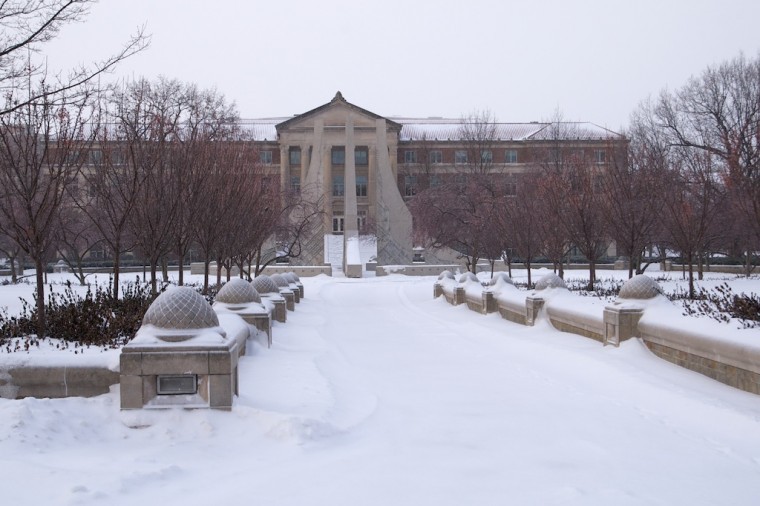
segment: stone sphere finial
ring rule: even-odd
[[[618,297],[620,299],[650,299],[662,294],[663,291],[659,284],[653,279],[645,275],[641,274],[633,277],[624,283],[620,290]]]
[[[244,304],[261,301],[260,296],[252,284],[240,278],[235,278],[224,284],[218,293],[215,299],[218,302],[229,304]]]
[[[479,281],[477,277],[474,273],[468,271],[464,273],[460,276],[459,283],[462,283],[470,281],[479,283]]]
[[[269,276],[265,275],[259,275],[254,278],[251,282],[253,286],[258,292],[260,294],[274,293],[277,294],[279,293],[279,289],[277,285],[273,279]]]
[[[495,273],[493,278],[489,282],[489,286],[493,286],[500,282],[503,283],[514,285],[514,283],[507,273],[503,272]]]
[[[157,297],[150,306],[143,317],[143,325],[152,325],[158,328],[167,330],[204,329],[218,327],[219,323],[217,316],[207,301],[197,292],[193,289],[188,287],[178,287],[169,289]]]
[[[289,283],[287,279],[281,274],[274,274],[270,276],[271,278],[275,283],[278,287],[286,288],[289,287]]]
[[[438,277],[438,280],[447,279],[455,279],[454,275],[451,271],[447,270],[443,270]]]
[[[567,288],[565,283],[563,279],[554,273],[549,273],[544,276],[537,281],[535,285],[535,290],[543,290],[549,288]]]

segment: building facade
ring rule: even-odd
[[[487,171],[509,179],[536,168],[542,155],[561,148],[583,152],[602,169],[606,166],[616,145],[625,145],[623,136],[591,123],[504,123],[436,118],[386,118],[350,103],[338,92],[330,102],[295,117],[254,120],[248,123],[259,147],[261,162],[279,175],[281,185],[322,203],[324,213],[322,223],[311,231],[304,254],[296,262],[304,264],[320,264],[324,262],[325,235],[343,235],[343,266],[347,275],[357,271],[358,255],[353,246],[361,232],[370,228],[377,238],[377,261],[381,264],[408,264],[412,258],[412,217],[405,203],[419,191],[458,175],[464,166],[487,166]]]

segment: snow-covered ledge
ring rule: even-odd
[[[746,331],[726,328],[726,324],[702,319],[696,321],[683,317],[678,309],[663,297],[648,303],[638,324],[638,335],[655,355],[678,365],[700,373],[734,387],[760,395],[760,342],[747,340]]]
[[[487,289],[479,288],[469,276],[457,283],[452,273],[445,271],[434,285],[434,297],[444,296],[449,303],[456,305],[466,301],[469,308],[483,314],[489,312],[489,300],[493,300],[503,318],[519,324],[532,325],[538,317],[547,318],[553,326],[559,330],[591,338],[606,344],[618,346],[621,342],[634,337],[639,337],[655,355],[678,365],[703,374],[731,386],[760,395],[760,341],[748,341],[745,331],[729,328],[724,324],[707,320],[684,317],[678,308],[661,295],[661,289],[654,280],[645,276],[635,276],[622,287],[617,301],[611,305],[591,298],[581,298],[569,292],[560,278],[551,273],[536,283],[536,289],[531,292],[521,291],[503,280],[494,280]],[[478,305],[478,293],[482,299]]]

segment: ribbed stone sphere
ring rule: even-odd
[[[466,272],[460,276],[459,283],[463,283],[469,281],[479,282],[478,278],[477,277],[474,273],[470,272]]]
[[[298,281],[294,274],[289,272],[282,275],[289,283],[297,283]]]
[[[549,288],[567,288],[564,280],[554,273],[549,273],[538,280],[535,285],[535,290],[541,290]]]
[[[509,284],[514,285],[513,280],[509,277],[507,273],[502,272],[495,273],[493,278],[489,281],[489,285],[492,286],[496,285],[499,281]]]
[[[279,293],[278,287],[274,280],[270,276],[264,275],[259,275],[254,278],[251,283],[256,290],[260,294],[275,293]]]
[[[252,284],[241,278],[234,278],[225,283],[218,293],[215,299],[216,301],[228,304],[244,304],[261,301],[260,296]]]
[[[289,284],[288,280],[281,274],[272,274],[271,278],[275,283],[278,287],[282,287],[286,288],[290,285]]]
[[[300,281],[300,279],[298,275],[294,272],[290,272],[288,273],[295,281],[296,282]]]
[[[219,326],[219,322],[216,314],[207,301],[197,292],[193,289],[188,287],[177,287],[168,290],[158,296],[148,309],[143,318],[143,325],[149,324],[162,329],[205,329]]]
[[[454,275],[451,271],[447,270],[443,270],[438,277],[438,280],[447,279],[455,279]]]
[[[650,299],[662,294],[663,292],[659,284],[654,279],[642,274],[633,277],[624,283],[620,290],[618,297],[620,299]]]

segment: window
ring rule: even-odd
[[[405,196],[412,196],[416,195],[417,189],[417,177],[412,175],[406,175],[405,178]]]
[[[482,150],[481,153],[481,162],[484,163],[490,163],[493,161],[493,157],[492,152],[491,150]]]
[[[361,175],[356,175],[356,197],[367,197],[367,192],[368,180],[367,176]]]
[[[272,151],[270,150],[264,150],[260,151],[260,162],[263,164],[267,165],[271,165],[273,160],[272,155]]]
[[[454,178],[454,182],[458,185],[465,185],[467,182],[467,176],[464,174],[456,174]]]
[[[414,150],[406,150],[404,153],[404,163],[417,163],[417,152]]]
[[[291,147],[289,151],[289,164],[299,166],[301,163],[301,152],[300,148],[296,147]]]
[[[291,191],[296,194],[300,194],[300,176],[291,176]]]
[[[606,161],[606,151],[601,149],[598,149],[594,150],[594,161],[597,163],[605,163]]]
[[[518,161],[517,150],[515,149],[509,149],[507,150],[506,151],[506,155],[505,159],[506,163],[517,163]]]
[[[456,151],[455,152],[455,163],[458,164],[464,164],[468,162],[468,160],[467,151],[463,150],[458,150]]]
[[[436,175],[431,175],[429,181],[430,188],[435,188],[441,185],[441,181],[440,176]]]
[[[443,162],[442,151],[438,150],[431,150],[428,157],[429,159],[429,163],[434,164],[440,164]]]
[[[344,177],[341,173],[341,175],[333,175],[333,196],[344,196]]]
[[[505,182],[504,192],[506,196],[516,196],[517,194],[517,184],[513,182],[507,182],[506,184]]]
[[[337,215],[332,217],[332,230],[334,234],[342,234],[344,230],[344,216],[339,216]]]
[[[360,147],[355,149],[355,166],[368,166],[368,149],[365,147]]]
[[[90,163],[93,164],[97,165],[101,163],[103,158],[103,152],[100,150],[93,150],[89,152],[90,156]]]
[[[332,147],[332,153],[331,157],[333,166],[343,166],[345,163],[345,148],[341,146],[341,147]]]

